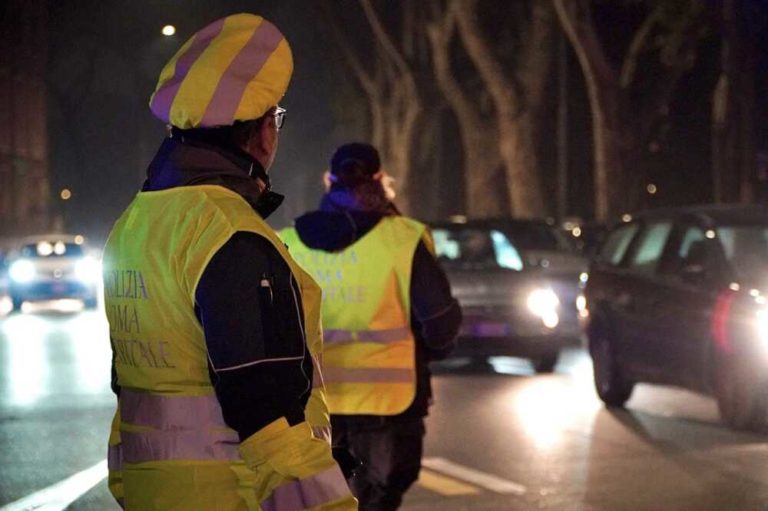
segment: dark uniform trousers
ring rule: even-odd
[[[404,494],[417,479],[420,471],[425,430],[424,417],[343,416],[333,415],[332,420],[333,441],[334,447],[348,449],[362,464],[353,477],[348,481],[354,495],[358,498],[360,511],[395,511],[400,506]]]

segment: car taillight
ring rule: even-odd
[[[736,292],[730,289],[722,292],[718,295],[713,311],[711,323],[711,332],[715,343],[719,350],[724,353],[732,353],[732,347],[728,331],[728,322],[733,303],[736,296]]]

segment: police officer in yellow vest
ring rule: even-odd
[[[328,411],[320,371],[320,288],[293,260],[264,219],[279,204],[282,197],[271,191],[267,172],[274,158],[285,111],[276,105],[287,89],[293,66],[289,44],[274,25],[257,15],[237,14],[215,21],[192,36],[165,67],[149,104],[153,113],[172,128],[149,167],[144,187],[116,223],[105,247],[105,292],[113,355],[113,387],[119,399],[109,446],[110,489],[124,509],[137,511],[352,510],[358,507],[331,452]]]
[[[294,259],[318,281],[323,291],[322,313],[324,333],[323,375],[332,417],[334,446],[346,448],[363,463],[350,482],[363,511],[397,510],[405,492],[418,477],[421,461],[425,418],[431,398],[429,361],[444,357],[451,350],[461,322],[461,311],[451,292],[447,279],[433,255],[431,238],[423,224],[398,214],[387,194],[377,150],[369,144],[353,143],[339,147],[332,157],[329,177],[330,189],[323,198],[319,210],[297,218],[294,227],[280,232]]]

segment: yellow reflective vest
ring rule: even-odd
[[[320,289],[292,260],[278,237],[241,196],[221,186],[207,185],[139,193],[116,223],[106,245],[104,255],[105,300],[120,395],[109,444],[110,489],[126,510],[201,510],[349,510],[358,508],[331,453],[329,442],[329,418],[317,360],[321,351],[320,316]],[[290,426],[284,418],[270,424],[241,443],[236,432],[226,426],[209,377],[205,335],[194,313],[195,289],[200,278],[212,256],[238,231],[254,232],[269,240],[288,264],[301,290],[307,346],[314,360],[316,377],[302,424]]]
[[[399,216],[384,217],[370,232],[343,250],[335,252],[309,249],[301,240],[293,227],[280,232],[295,261],[319,282],[323,292],[322,313],[324,342],[323,375],[330,412],[339,415],[365,414],[389,416],[401,413],[413,402],[416,390],[415,344],[410,321],[410,284],[413,256],[420,240],[428,237],[426,227],[417,221]]]

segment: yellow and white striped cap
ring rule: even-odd
[[[150,100],[150,107],[155,116],[165,122],[182,129],[231,125],[236,121],[254,120],[260,117],[277,104],[286,92],[293,70],[293,60],[290,47],[286,39],[274,25],[260,16],[249,14],[236,14],[215,21],[194,34],[164,67],[155,90]]]

